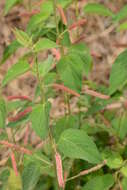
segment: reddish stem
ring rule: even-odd
[[[62,19],[63,24],[66,25],[67,25],[67,21],[63,8],[62,9],[61,5],[57,5],[58,10]]]
[[[19,120],[25,116],[32,111],[32,107],[30,107],[26,108],[23,112],[19,112],[15,117],[11,117],[7,119],[11,122],[15,122]]]
[[[8,98],[8,101],[15,100],[17,99],[30,101],[32,100],[27,96],[16,95],[14,96],[10,96],[6,97]]]
[[[56,89],[61,90],[75,96],[80,97],[80,96],[81,95],[76,92],[63,85],[54,83],[54,84],[51,85]]]

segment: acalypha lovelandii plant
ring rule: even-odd
[[[85,43],[85,35],[82,35],[82,29],[89,20],[89,15],[96,14],[110,20],[110,26],[113,32],[120,32],[127,29],[127,4],[116,13],[102,4],[85,2],[79,10],[79,4],[83,1],[73,0],[46,0],[34,2],[30,0],[27,3],[22,0],[6,0],[4,12],[5,17],[13,6],[21,5],[26,7],[26,11],[19,16],[28,18],[28,23],[25,31],[15,28],[12,29],[15,39],[10,45],[5,48],[0,64],[1,68],[6,65],[6,60],[19,49],[22,48],[25,53],[16,63],[13,63],[4,76],[1,82],[0,93],[0,143],[1,153],[6,150],[8,154],[0,162],[0,190],[48,190],[52,189],[57,190],[105,190],[114,189],[127,190],[127,184],[127,110],[126,94],[127,72],[127,50],[123,51],[115,60],[111,68],[108,87],[102,84],[98,85],[93,81],[89,80],[89,74],[91,73],[94,62],[94,57],[98,58],[97,52],[91,52]],[[14,92],[13,96],[4,97],[3,90],[11,81],[28,72],[36,78],[36,86],[33,98],[26,96],[23,92],[20,95]],[[63,99],[65,112],[58,117],[55,117],[52,111],[52,100],[59,96]],[[39,138],[39,144],[34,148],[29,141],[29,135],[32,129]],[[17,142],[14,134],[25,129],[25,135],[22,140]],[[68,13],[72,7],[75,19],[69,18]],[[76,103],[75,107],[71,106],[74,100]],[[11,134],[11,138],[8,134],[8,129]]]

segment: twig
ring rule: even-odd
[[[100,164],[96,165],[96,166],[91,168],[87,170],[82,171],[78,174],[74,176],[67,179],[66,181],[69,181],[75,179],[84,175],[86,175],[90,173],[94,172],[100,169],[104,166],[106,165],[106,160],[105,160]]]

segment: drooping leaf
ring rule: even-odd
[[[81,91],[82,83],[82,77],[84,73],[88,76],[88,74],[92,66],[92,61],[90,56],[89,51],[84,44],[81,44],[77,45],[70,47],[69,52],[66,56],[62,57],[57,65],[58,72],[62,81],[64,82],[64,85],[74,90],[79,92]]]
[[[88,76],[88,75],[92,68],[92,59],[89,48],[85,45],[87,44],[82,43],[73,45],[69,48],[69,52],[72,57],[73,60],[76,60],[76,62],[78,62],[80,58],[82,61],[81,63],[82,63],[80,67],[81,67],[81,69],[86,76]],[[77,56],[77,60],[76,59]],[[79,65],[78,66],[79,68]]]
[[[127,5],[125,5],[114,17],[114,21],[117,21],[118,22],[126,18],[127,18]]]
[[[22,183],[20,174],[17,176],[16,176],[14,171],[11,169],[10,170],[10,175],[8,179],[7,185],[7,189],[12,190],[22,190]]]
[[[116,59],[112,67],[109,81],[110,84],[109,89],[109,93],[110,95],[114,93],[117,90],[121,88],[126,84],[127,80],[127,50],[126,50],[120,54]]]
[[[6,115],[7,111],[6,110],[6,104],[4,100],[4,99],[1,98],[0,101],[0,128],[4,128],[5,127]]]
[[[17,42],[15,39],[13,42],[4,49],[2,60],[1,59],[0,64],[6,63],[5,62],[11,55],[15,53],[18,48],[22,46],[18,43],[20,42]]]
[[[94,164],[102,161],[101,156],[95,144],[91,138],[82,130],[74,129],[67,129],[62,133],[58,142],[58,146],[60,151],[67,157],[78,159],[82,159]]]
[[[10,10],[10,9],[18,3],[22,2],[22,0],[6,0],[6,2],[4,10],[4,12],[5,16]]]
[[[112,17],[114,15],[111,10],[106,7],[102,4],[96,3],[88,3],[84,8],[85,13],[89,13],[93,14],[93,13],[104,16],[111,16]]]
[[[91,189],[98,190],[108,190],[113,186],[114,182],[113,176],[110,174],[106,174],[102,176],[97,176],[89,180],[86,185],[81,189],[84,190],[93,190]]]
[[[21,30],[17,29],[15,29],[14,32],[15,36],[17,40],[22,46],[27,47],[32,47],[32,38],[30,37],[29,36],[27,33]]]
[[[23,189],[21,190],[34,190],[35,187],[39,179],[40,175],[41,175],[40,170],[37,166],[38,165],[36,165],[31,162],[32,163],[28,163],[27,167],[26,165],[23,171],[22,178],[23,185]]]
[[[14,79],[17,79],[15,78],[27,72],[30,68],[29,64],[28,64],[27,60],[23,59],[21,59],[9,69],[5,75],[3,80],[2,83],[3,88],[6,84]]]
[[[30,119],[32,123],[32,127],[33,129],[39,137],[43,139],[46,138],[47,135],[49,131],[49,117],[50,107],[50,103],[48,102],[44,104],[39,104],[34,107],[32,113],[30,115]]]

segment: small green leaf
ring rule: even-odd
[[[40,175],[41,175],[40,170],[37,166],[38,165],[36,165],[31,162],[32,163],[28,163],[28,165],[24,168],[22,176],[23,188],[22,190],[34,190],[35,187],[39,179]]]
[[[122,167],[120,171],[123,175],[125,177],[127,177],[127,163],[126,165]]]
[[[114,152],[110,154],[110,155],[107,159],[107,166],[112,169],[116,169],[122,166],[123,162],[123,159],[122,158],[118,153]]]
[[[39,104],[34,107],[32,113],[30,115],[30,119],[32,123],[32,127],[33,129],[39,137],[43,139],[46,138],[47,135],[49,130],[49,117],[50,107],[51,107],[49,102],[48,102],[44,104]]]
[[[6,2],[4,10],[4,12],[5,16],[10,10],[10,9],[18,3],[22,2],[22,0],[6,0]]]
[[[35,45],[34,43],[34,51],[37,52],[47,50],[49,49],[58,47],[58,45],[54,42],[50,40],[47,38],[42,38],[44,39],[40,39]]]
[[[10,170],[10,175],[8,179],[7,185],[7,189],[12,190],[22,190],[22,183],[20,174],[17,176],[16,176],[14,171],[11,169]]]
[[[22,46],[18,43],[20,42],[17,42],[16,40],[14,41],[4,49],[2,60],[1,59],[0,64],[6,63],[5,62],[11,55],[15,53],[18,48]]]
[[[114,182],[114,180],[111,174],[107,174],[102,176],[97,176],[89,180],[86,185],[81,189],[83,190],[108,190],[113,186]]]
[[[111,16],[112,17],[114,15],[111,10],[106,7],[102,4],[94,3],[88,3],[84,8],[85,13],[89,13],[93,14],[93,13],[104,16]]]
[[[109,82],[110,84],[109,89],[109,93],[110,95],[114,93],[117,90],[123,87],[127,82],[127,50],[126,50],[123,52],[118,56],[113,64],[110,76]]]
[[[126,5],[114,16],[113,20],[114,18],[114,21],[118,22],[126,18],[127,16],[127,5]]]
[[[28,34],[21,30],[17,29],[15,29],[14,32],[16,38],[19,43],[25,47],[32,47],[32,39],[31,36],[30,38]]]
[[[2,82],[2,84],[3,88],[6,84],[7,86],[7,83],[11,81],[17,77],[27,72],[30,68],[29,64],[28,63],[25,59],[20,59],[17,63],[12,66],[5,75],[5,76]]]
[[[0,128],[5,128],[6,120],[6,113],[7,113],[6,109],[6,105],[4,99],[0,99]]]
[[[76,129],[67,129],[62,133],[58,142],[58,147],[61,152],[67,157],[78,159],[82,159],[94,164],[99,163],[102,161],[100,153],[99,153],[97,148],[91,137],[88,136],[84,131]]]

